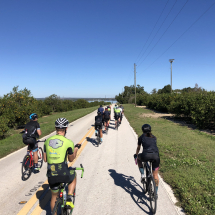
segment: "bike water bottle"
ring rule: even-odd
[[[63,191],[63,196],[65,202],[67,199],[67,195],[66,190]]]

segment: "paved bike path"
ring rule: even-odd
[[[105,133],[103,137],[103,142],[98,148],[97,146],[95,134],[90,138],[87,145],[76,162],[74,166],[79,166],[81,162],[85,169],[83,180],[80,177],[80,172],[78,172],[78,176],[76,193],[75,208],[73,213],[74,215],[83,214],[97,215],[106,214],[151,214],[150,209],[150,203],[148,197],[144,195],[142,189],[140,181],[140,174],[138,169],[134,162],[133,155],[135,153],[137,142],[136,138],[125,116],[120,126],[118,131],[113,129],[114,125],[113,117],[112,116],[111,127],[107,136]],[[170,199],[162,183],[160,183],[158,194],[159,196],[157,214],[160,215],[175,215],[179,214],[176,208]],[[49,201],[41,214],[49,214],[50,212]]]

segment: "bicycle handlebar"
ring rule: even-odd
[[[70,168],[73,170],[82,170],[81,178],[83,178],[84,170],[84,168],[82,164],[80,164],[81,168],[79,167]]]

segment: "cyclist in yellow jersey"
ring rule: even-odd
[[[65,137],[68,126],[69,123],[67,119],[63,118],[58,118],[55,122],[55,126],[57,134],[47,139],[44,145],[44,161],[48,163],[47,168],[47,172],[48,182],[51,190],[52,196],[50,204],[52,212],[57,198],[58,197],[59,187],[60,183],[68,183],[68,195],[66,205],[72,208],[75,208],[72,202],[73,198],[73,194],[76,184],[76,175],[75,171],[69,168],[67,162],[67,158],[71,162],[76,158],[77,152],[81,145],[82,144],[76,144],[75,147],[73,142]]]

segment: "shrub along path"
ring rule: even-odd
[[[136,108],[132,105],[128,105],[124,105],[125,111],[125,115],[139,137],[142,133],[141,126],[146,123],[151,125],[153,134],[157,137],[157,143],[159,148],[161,161],[160,168],[160,173],[164,179],[172,188],[181,205],[187,214],[197,215],[208,214],[215,214],[215,155],[215,137],[196,130],[191,130],[186,127],[168,120],[161,118],[144,117],[144,114],[152,114],[153,112],[149,110],[141,108]]]
[[[57,113],[52,114],[45,117],[39,118],[38,121],[40,125],[42,133],[41,137],[45,136],[54,131],[55,127],[54,126],[55,120],[60,117],[64,117],[68,119],[69,122],[75,121],[75,120],[80,118],[90,113],[98,108],[99,107],[89,107],[91,108],[86,108],[74,110],[72,111]],[[21,148],[26,146],[22,141],[22,135],[20,134],[14,134],[14,135],[2,140],[0,140],[0,158],[1,158]]]

